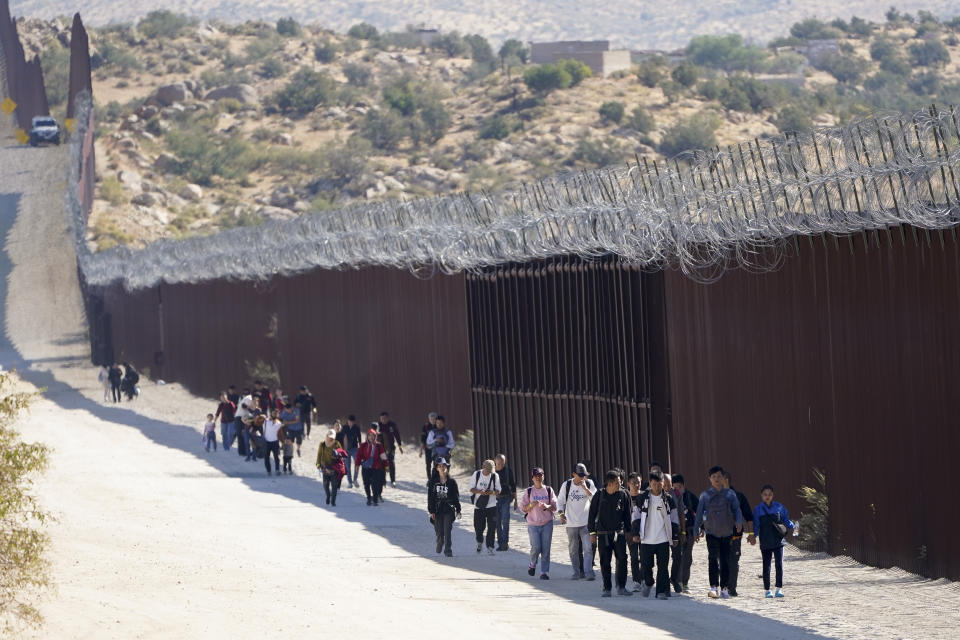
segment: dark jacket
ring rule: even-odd
[[[461,507],[459,497],[458,485],[454,479],[450,476],[445,482],[441,482],[438,475],[434,475],[429,484],[428,493],[428,512],[431,514],[441,514],[448,513],[452,511],[459,515],[461,512]]]
[[[378,423],[378,429],[381,441],[388,452],[391,452],[399,445],[402,451],[402,443],[400,433],[397,425],[392,420],[385,424]]]
[[[309,419],[313,408],[317,406],[313,395],[308,393],[309,394],[299,393],[294,400],[295,405],[299,408],[302,419]]]
[[[592,497],[588,519],[588,532],[600,535],[626,531],[630,531],[631,521],[631,498],[627,492],[621,490],[611,495],[603,487]]]
[[[359,424],[354,424],[353,426],[345,425],[342,430],[342,433],[345,433],[345,448],[351,450],[359,448],[362,438],[362,433]]]
[[[497,472],[501,482],[501,489],[499,496],[512,499],[515,495],[517,491],[517,486],[514,474],[508,465],[504,465],[503,469],[498,471]]]
[[[123,373],[121,369],[116,366],[111,366],[108,371],[108,379],[112,386],[119,386],[123,377]]]
[[[740,506],[741,513],[744,525],[743,528],[744,532],[748,532],[747,522],[753,523],[753,510],[747,498],[743,493],[738,491],[731,485],[731,489],[735,493]]]
[[[685,520],[684,531],[689,534],[693,534],[698,506],[699,501],[695,493],[685,489],[683,494],[682,501],[685,508]]]

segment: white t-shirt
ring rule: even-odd
[[[477,489],[481,491],[487,490],[491,488],[499,493],[501,486],[497,472],[486,475],[481,471],[474,473],[471,477],[470,489]],[[497,494],[488,496],[487,509],[497,506]],[[477,495],[475,500],[478,500],[483,496]]]
[[[663,499],[663,494],[656,496],[650,493],[648,499],[648,509],[645,520],[644,534],[642,537],[643,544],[658,544],[670,541],[666,533],[669,521]]]
[[[274,442],[278,440],[278,431],[283,427],[283,422],[279,420],[274,421],[269,419],[265,421],[263,428],[263,434],[265,442]]]
[[[567,480],[570,484],[569,491],[563,483],[557,493],[558,509],[564,513],[567,527],[578,527],[587,526],[591,499],[591,495],[596,493],[596,488],[590,478],[585,478],[584,483],[592,490],[589,496],[585,487],[574,484],[572,480]]]
[[[251,413],[250,408],[252,408],[253,403],[253,399],[251,395],[247,395],[240,399],[237,406],[235,416],[244,419],[250,417]],[[247,409],[243,409],[244,405],[246,405]]]

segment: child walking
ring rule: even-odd
[[[786,543],[785,538],[795,527],[783,505],[773,500],[774,494],[772,485],[767,484],[762,487],[761,492],[762,502],[754,508],[754,514],[755,533],[749,534],[748,541],[751,545],[755,545],[759,536],[763,568],[763,579],[766,598],[785,597],[782,590],[783,582],[783,568],[782,564],[783,548]],[[771,591],[770,576],[771,559],[775,564],[776,593]]]
[[[294,441],[290,436],[284,440],[283,449],[283,473],[292,475],[292,461],[294,453]]]
[[[203,437],[202,441],[206,451],[209,452],[212,446],[215,452],[217,448],[215,430],[215,420],[214,415],[208,413],[206,417],[206,421],[204,425]]]

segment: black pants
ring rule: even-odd
[[[783,584],[783,567],[782,563],[783,551],[783,546],[779,546],[773,549],[761,549],[763,568],[763,581],[765,590],[770,590],[770,567],[772,558],[775,562],[775,584],[777,588],[782,588]]]
[[[327,503],[336,506],[336,499],[342,480],[340,476],[336,473],[323,473],[323,485]]]
[[[239,417],[234,420],[234,429],[237,439],[237,448],[239,455],[245,457],[249,455],[247,428]]]
[[[640,544],[642,559],[643,581],[648,586],[654,585],[652,568],[655,558],[657,563],[656,594],[665,593],[669,594],[670,589],[668,568],[670,551],[670,543],[665,542],[657,544]]]
[[[270,455],[272,454],[274,461],[274,470],[278,472],[280,471],[279,440],[271,442],[264,440],[263,444],[264,448],[264,460],[266,469],[268,473],[271,471],[270,460]]]
[[[680,540],[677,545],[673,548],[673,557],[671,571],[671,581],[676,585],[684,585],[688,583],[691,571],[693,555],[694,538],[689,532],[685,535],[681,535]]]
[[[395,456],[396,450],[392,449],[387,452],[389,474],[390,482],[394,484],[396,477]]]
[[[384,470],[361,467],[361,474],[367,499],[375,504],[379,503],[383,487]]]
[[[437,514],[434,520],[434,525],[436,537],[436,546],[438,554],[442,550],[448,553],[452,551],[452,526],[455,516],[453,510]]]
[[[121,392],[120,383],[111,383],[111,387],[112,395],[113,402],[120,402],[122,397]]]
[[[311,429],[311,416],[309,411],[306,415],[301,414],[301,422],[303,425],[307,437],[309,437]]]
[[[433,466],[433,455],[431,450],[427,449],[424,455],[425,463],[425,468],[428,481],[432,478]]]
[[[498,518],[498,512],[496,505],[482,509],[474,509],[474,525],[476,541],[479,544],[484,542],[484,531],[485,533],[485,545],[489,548],[493,548],[494,544]]]
[[[597,534],[597,546],[599,551],[600,565],[604,591],[611,591],[611,560],[614,555],[616,559],[616,584],[618,588],[625,588],[627,576],[626,536],[621,532],[620,534]]]
[[[731,540],[731,536],[718,537],[707,534],[706,539],[708,554],[708,575],[711,588],[719,585],[722,589],[728,587],[729,573],[730,544]]]
[[[626,542],[630,557],[630,573],[633,581],[637,583],[641,583],[643,574],[641,567],[641,562],[640,543]]]
[[[741,553],[742,536],[736,533],[731,539],[730,545],[729,566],[729,577],[727,583],[728,588],[734,592],[736,592],[738,582],[739,568],[739,564]]]

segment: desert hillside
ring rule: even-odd
[[[739,36],[698,36],[679,53],[634,56],[634,67],[601,77],[576,60],[537,66],[526,62],[528,51],[520,41],[492,42],[477,34],[441,33],[428,43],[412,30],[384,32],[362,22],[341,33],[286,18],[276,22],[202,23],[168,12],[155,12],[137,24],[92,29],[94,88],[98,109],[98,186],[88,239],[97,251],[120,244],[142,246],[159,238],[195,235],[336,208],[352,203],[496,189],[558,173],[621,163],[639,156],[664,159],[688,149],[711,147],[848,121],[884,109],[912,110],[960,101],[958,20],[942,22],[927,12],[914,17],[893,12],[884,22],[803,20],[766,48],[749,45]],[[26,48],[41,54],[56,115],[65,93],[66,22],[31,20],[20,23]]]
[[[238,21],[259,19],[273,21],[289,15],[304,23],[318,22],[343,33],[356,22],[368,22],[382,30],[401,30],[412,23],[448,30],[477,33],[497,42],[514,37],[522,41],[608,39],[620,46],[637,49],[682,47],[694,35],[738,33],[761,44],[782,34],[786,25],[811,17],[828,20],[856,15],[874,21],[882,20],[891,3],[868,0],[852,0],[842,3],[825,0],[677,0],[661,3],[630,0],[611,2],[604,0],[489,0],[469,3],[458,0],[387,0],[367,1],[345,0],[265,2],[246,0],[199,2],[184,0],[162,0],[151,2],[97,0],[11,0],[14,14],[48,19],[80,10],[88,23],[96,25],[136,21],[155,9],[165,9],[203,19]],[[943,19],[956,14],[957,3],[946,0],[902,0],[894,4],[903,12],[926,10]]]

